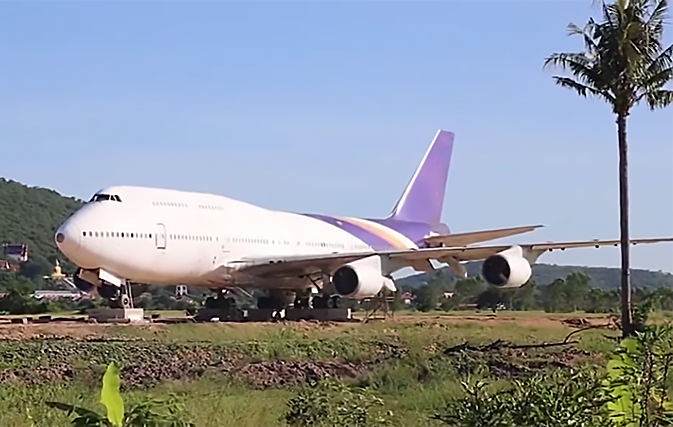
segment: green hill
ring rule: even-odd
[[[29,253],[30,261],[22,267],[22,272],[31,277],[40,277],[51,272],[56,258],[58,257],[66,271],[71,270],[72,266],[64,261],[62,254],[58,253],[53,238],[56,228],[84,203],[83,201],[69,197],[65,197],[50,189],[27,186],[15,181],[0,178],[0,242],[16,244],[27,244]]]
[[[620,268],[572,266],[545,264],[538,263],[533,266],[532,278],[539,284],[548,284],[559,278],[563,278],[576,271],[581,272],[591,277],[593,286],[605,289],[620,289]],[[673,274],[666,272],[632,269],[631,276],[633,286],[643,288],[654,289],[664,286],[673,287]],[[395,281],[400,286],[418,287],[431,280],[438,272],[428,272],[405,277]],[[481,262],[473,262],[465,265],[469,276],[474,277],[480,274]],[[456,278],[447,267],[440,270],[450,277]]]
[[[66,262],[62,255],[58,253],[53,238],[56,228],[76,210],[83,205],[83,201],[72,197],[65,197],[50,189],[27,186],[15,181],[0,178],[0,242],[28,244],[31,260],[22,267],[22,272],[29,277],[38,278],[51,272],[56,258],[61,261],[65,271],[72,271],[75,267]],[[605,268],[536,264],[533,268],[533,277],[537,283],[544,284],[551,283],[554,279],[565,277],[572,271],[581,271],[592,277],[594,285],[613,290],[619,287],[619,268]],[[632,270],[632,280],[635,287],[654,288],[664,286],[673,286],[673,274],[643,270]],[[431,278],[433,273],[424,273],[397,280],[398,285],[408,285],[414,287],[426,282]],[[468,263],[467,267],[469,275],[474,276],[479,274],[481,263]]]

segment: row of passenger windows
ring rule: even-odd
[[[82,233],[84,237],[103,237],[126,238],[135,238],[152,239],[152,233],[143,233],[129,232],[93,231],[83,231]]]
[[[82,233],[84,237],[98,237],[121,238],[132,238],[151,239],[154,235],[150,233],[122,232],[102,231],[85,231]],[[219,238],[211,236],[192,235],[170,234],[169,238],[173,240],[181,240],[204,241],[219,241]]]
[[[199,205],[197,206],[201,209],[212,210],[223,210],[225,209],[221,206],[211,205]]]
[[[291,245],[291,242],[287,240],[278,240],[258,238],[246,238],[235,237],[226,240],[236,243],[258,244],[262,244],[283,245],[287,246]],[[310,247],[318,247],[340,249],[345,249],[346,247],[343,243],[327,242],[320,242],[307,241],[303,242],[297,242],[297,245],[302,245]],[[370,247],[366,245],[352,245],[349,249],[367,249]]]
[[[89,203],[95,202],[106,201],[106,200],[120,202],[122,201],[118,195],[101,194],[95,194],[89,201]],[[183,202],[167,201],[155,201],[151,203],[155,206],[178,207],[188,208],[190,206],[188,204]],[[223,206],[211,205],[198,205],[198,208],[202,209],[211,210],[224,210]]]
[[[127,238],[152,239],[153,235],[152,233],[101,231],[84,231],[82,236],[87,237]],[[290,245],[290,241],[286,240],[275,240],[256,238],[243,238],[235,237],[227,240],[236,243],[259,244]],[[197,241],[219,241],[219,237],[213,236],[170,234],[169,239],[174,240]],[[345,245],[341,243],[325,242],[303,242],[303,245],[311,247],[319,247],[345,249]],[[368,245],[352,245],[350,249],[369,249]]]
[[[175,234],[171,234],[169,239],[176,240],[186,240],[207,241],[219,241],[219,238],[211,236],[189,235]]]
[[[182,202],[166,201],[156,201],[151,203],[156,206],[179,207],[189,208],[188,204]],[[225,209],[222,206],[212,205],[198,205],[198,209],[213,210],[219,210],[221,211]]]
[[[187,208],[188,206],[187,204],[182,202],[162,201],[156,201],[151,203],[156,206],[178,207],[182,207]]]

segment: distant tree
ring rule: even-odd
[[[586,312],[591,313],[607,313],[615,311],[619,309],[619,291],[605,290],[598,288],[591,288],[585,296],[583,307]]]
[[[565,281],[563,294],[567,302],[571,307],[571,311],[576,311],[581,308],[582,308],[585,297],[590,289],[591,278],[580,272],[574,272],[566,277]]]
[[[552,283],[541,288],[541,300],[543,308],[547,312],[566,312],[571,311],[565,296],[565,279],[555,279]]]
[[[454,310],[459,307],[458,306],[458,302],[456,298],[448,297],[449,298],[444,297],[440,299],[440,308],[441,310],[446,312]]]
[[[579,35],[584,39],[585,48],[583,52],[553,54],[545,60],[544,66],[554,65],[570,72],[575,78],[554,76],[557,84],[575,91],[582,96],[593,95],[607,102],[616,116],[619,152],[619,175],[621,271],[622,327],[624,337],[633,333],[632,320],[630,271],[628,175],[627,118],[634,107],[642,101],[646,102],[651,109],[663,108],[673,103],[673,91],[664,89],[665,85],[673,79],[673,45],[663,48],[663,32],[668,6],[668,0],[617,0],[610,5],[602,1],[603,22],[597,22],[591,17],[583,29],[574,24],[569,24],[568,31],[570,35]]]
[[[489,288],[488,284],[479,276],[460,280],[455,283],[454,292],[454,298],[457,298],[458,303],[472,303],[476,302],[478,296]]]
[[[414,295],[414,304],[417,309],[424,312],[436,310],[443,295],[443,291],[438,282],[431,282],[418,288]]]
[[[35,291],[35,287],[33,283],[27,279],[19,275],[13,274],[2,275],[2,280],[0,283],[0,288],[4,289],[5,295],[0,300],[0,312],[6,312],[10,314],[36,314],[45,312],[49,309],[45,303],[37,301],[31,294]]]
[[[501,289],[494,287],[488,287],[485,291],[479,294],[476,298],[475,302],[479,309],[491,309],[495,311],[498,305],[504,303],[504,294]]]
[[[520,288],[514,291],[508,308],[515,310],[533,310],[537,308],[536,294],[538,290],[535,281],[531,279]]]

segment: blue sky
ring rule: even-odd
[[[362,216],[384,216],[389,213],[439,127],[457,132],[443,218],[455,232],[540,223],[548,227],[517,239],[524,242],[618,237],[618,185],[616,127],[610,108],[601,101],[583,99],[552,83],[553,70],[542,70],[543,59],[552,52],[580,50],[582,41],[565,35],[568,22],[582,23],[599,12],[589,1],[538,1],[350,2],[1,2],[0,7],[0,56],[2,60],[0,95],[0,175],[33,185],[53,188],[64,194],[87,198],[101,187],[118,184],[145,185],[218,193],[276,209]],[[673,236],[673,107],[656,113],[639,106],[629,120],[632,237]],[[607,248],[569,251],[544,255],[539,262],[618,267],[619,250]],[[632,250],[633,267],[673,271],[673,244],[661,244]],[[672,43],[673,28],[668,27],[667,43]]]

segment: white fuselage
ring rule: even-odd
[[[304,215],[270,210],[221,196],[172,190],[135,187],[112,187],[100,191],[97,197],[109,200],[91,201],[78,211],[60,227],[56,234],[57,245],[70,260],[83,269],[101,269],[119,278],[133,282],[153,284],[228,285],[227,279],[214,275],[218,268],[248,259],[278,256],[336,253],[341,252],[373,251],[371,247],[350,233],[327,223]],[[409,240],[410,249],[416,246]]]

